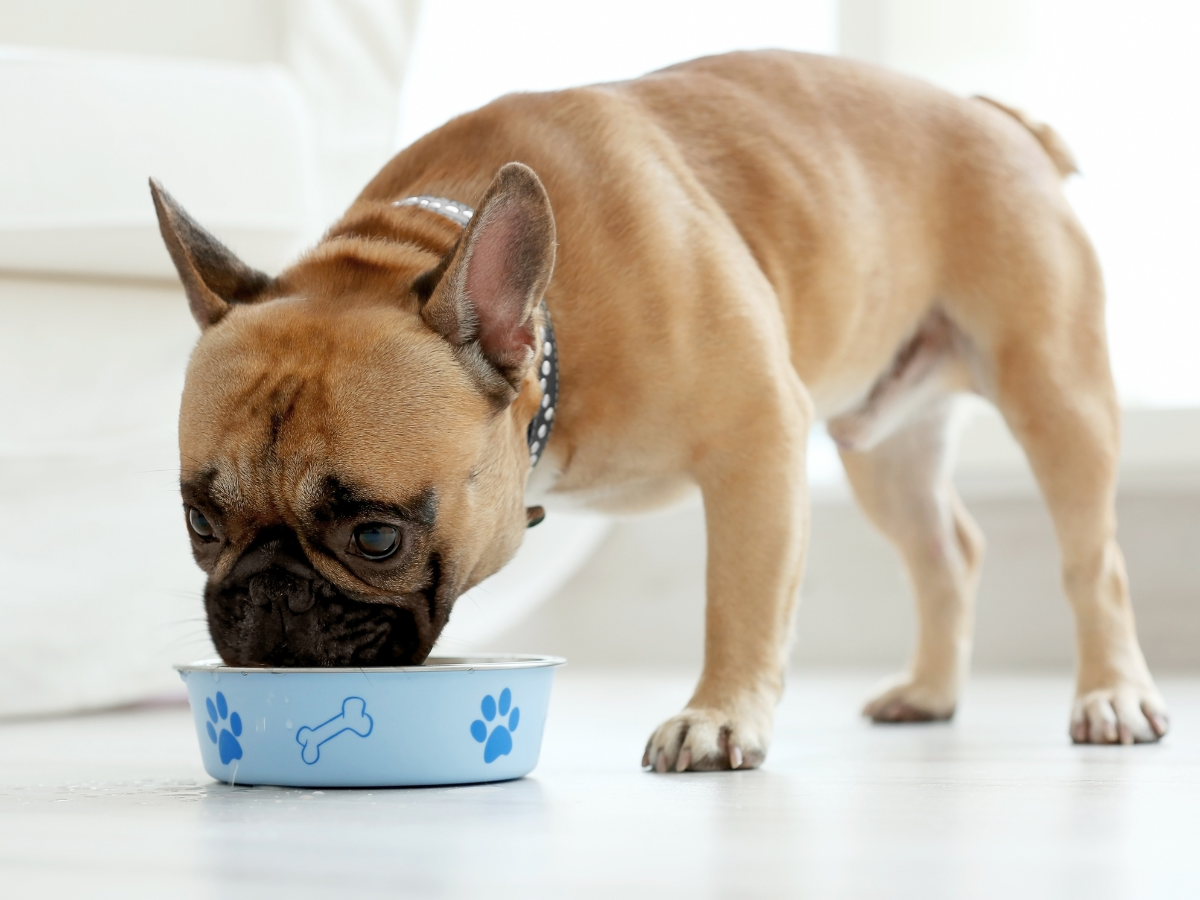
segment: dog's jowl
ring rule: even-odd
[[[503,98],[426,136],[391,160],[318,244],[277,277],[247,267],[153,184],[162,232],[202,333],[188,370],[179,425],[184,513],[197,561],[207,573],[206,607],[213,640],[231,665],[396,665],[424,661],[460,595],[509,561],[528,527],[562,500],[625,512],[663,503],[698,487],[708,520],[705,667],[690,703],[653,733],[642,763],[659,771],[755,767],[767,754],[807,539],[806,436],[814,420],[828,420],[859,503],[906,560],[921,622],[912,665],[866,707],[876,721],[942,720],[953,714],[971,650],[973,596],[984,542],[949,480],[955,397],[970,391],[994,401],[1028,455],[1057,528],[1067,595],[1077,618],[1079,662],[1070,733],[1079,742],[1154,741],[1167,730],[1166,710],[1138,647],[1113,512],[1119,417],[1106,349],[1102,285],[1094,253],[1060,188],[1074,167],[1065,144],[1047,127],[990,100],[960,98],[866,65],[800,54],[766,51],[701,59],[624,83]]]

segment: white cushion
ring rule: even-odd
[[[159,236],[146,181],[156,176],[198,220],[252,264],[270,270],[279,268],[316,227],[317,188],[312,135],[305,106],[292,78],[282,66],[0,48],[0,269],[170,278],[174,271]]]

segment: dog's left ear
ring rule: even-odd
[[[555,259],[555,227],[549,199],[534,170],[517,162],[501,167],[448,261],[430,276],[441,276],[420,309],[423,320],[450,343],[466,351],[465,357],[482,363],[480,375],[488,392],[511,401],[534,360],[537,338],[533,312],[548,286]]]

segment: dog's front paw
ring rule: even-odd
[[[933,684],[914,678],[906,673],[889,678],[877,691],[876,695],[864,707],[863,714],[878,723],[895,723],[945,721],[953,717],[956,706],[956,692],[953,685]]]
[[[1070,734],[1074,743],[1115,744],[1151,743],[1158,741],[1169,730],[1169,719],[1165,703],[1152,683],[1140,686],[1133,683],[1121,683],[1116,686],[1089,690],[1078,689],[1071,716]]]
[[[663,723],[649,739],[641,764],[661,774],[673,770],[677,772],[756,768],[765,758],[769,738],[765,727],[753,725],[753,716],[742,716],[717,708],[689,706],[679,714]]]

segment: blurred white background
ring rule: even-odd
[[[206,653],[197,571],[190,560],[175,491],[174,420],[185,357],[196,336],[157,234],[144,178],[157,174],[203,223],[255,264],[272,271],[317,235],[398,146],[501,93],[624,78],[705,53],[768,46],[842,53],[909,72],[959,92],[992,94],[1054,124],[1075,151],[1084,172],[1067,189],[1100,251],[1109,284],[1111,339],[1119,388],[1129,410],[1122,470],[1123,534],[1150,662],[1200,665],[1200,609],[1194,543],[1200,536],[1200,301],[1194,249],[1199,203],[1200,5],[1186,0],[840,0],[564,3],[547,0],[126,0],[0,0],[0,379],[0,576],[0,713],[77,708],[135,699],[173,688],[169,662]],[[697,662],[701,645],[703,538],[697,506],[613,527],[551,519],[536,532],[523,562],[462,606],[444,646],[564,652],[578,660]],[[994,665],[1066,665],[1070,654],[1066,612],[1057,590],[1056,551],[1021,457],[997,420],[983,412],[967,436],[959,482],[993,542],[981,600],[979,659]],[[816,488],[813,548],[799,626],[800,662],[899,664],[912,627],[896,563],[847,501],[834,453],[818,434],[811,466]]]

